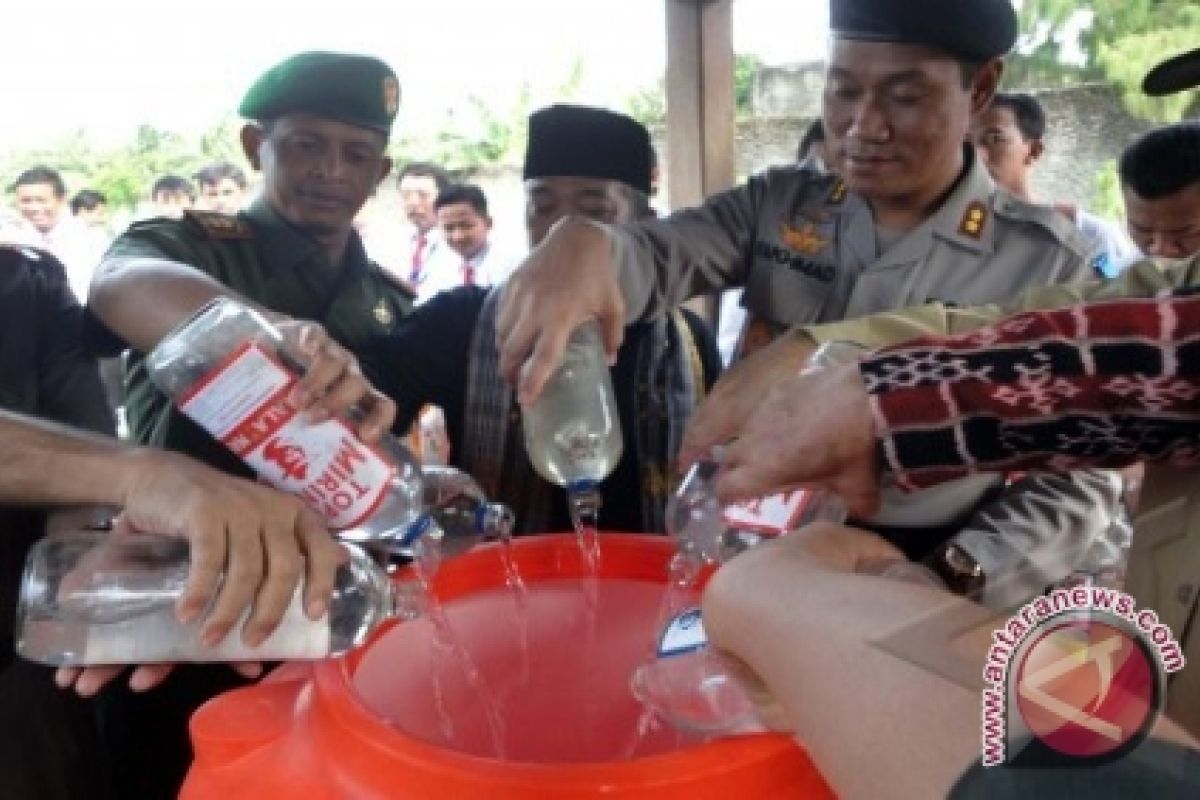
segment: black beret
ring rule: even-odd
[[[964,60],[981,62],[1006,54],[1013,46],[1017,38],[1018,26],[1016,14],[1010,0],[830,0],[830,26],[835,38],[924,45]]]
[[[603,109],[575,105],[558,104],[533,112],[529,119],[527,144],[523,172],[523,179],[551,177],[584,177],[618,181],[646,194],[650,192],[652,161],[650,136],[646,128],[628,116]]]
[[[399,106],[400,85],[393,70],[378,59],[366,56],[325,52],[307,52],[292,56],[268,70],[248,90],[238,109],[243,117],[263,121],[293,113],[308,113],[380,132],[388,136]]]
[[[1166,59],[1151,69],[1144,78],[1142,85],[1143,91],[1148,95],[1161,96],[1200,86],[1200,48]]]

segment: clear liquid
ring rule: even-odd
[[[504,701],[503,748],[508,761],[534,763],[594,763],[667,753],[707,740],[705,736],[679,735],[667,725],[650,726],[633,754],[630,746],[645,710],[630,690],[630,675],[645,656],[645,643],[655,637],[654,612],[661,600],[661,583],[607,577],[600,582],[599,599],[604,612],[599,618],[595,641],[588,647],[579,638],[583,599],[574,578],[530,581],[526,623],[533,657],[528,675],[521,673],[517,617],[511,594],[503,585],[444,603],[446,618],[475,664],[485,685]],[[428,617],[388,629],[362,656],[351,680],[363,704],[404,733],[427,742],[443,743],[432,684],[440,680],[442,708],[454,718],[455,740],[449,745],[459,752],[490,758],[494,752],[488,721],[479,706],[477,691],[458,669],[435,675],[436,656],[429,645],[437,633]]]
[[[498,758],[505,758],[504,720],[495,695],[483,681],[478,668],[458,638],[441,601],[433,591],[431,581],[441,555],[428,552],[437,548],[428,542],[422,542],[413,564],[418,580],[425,591],[425,612],[433,632],[430,643],[430,651],[433,658],[430,694],[434,702],[438,730],[445,744],[454,747],[459,740],[454,713],[447,700],[445,682],[448,675],[461,675],[467,689],[474,697],[474,703],[483,713],[490,750],[485,754]]]

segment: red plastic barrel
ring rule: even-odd
[[[428,654],[417,636],[420,621],[387,626],[364,647],[342,659],[282,666],[264,682],[220,696],[202,707],[190,721],[195,759],[180,796],[186,800],[284,797],[296,800],[403,798],[414,800],[506,800],[510,798],[636,798],[646,800],[785,800],[834,796],[803,752],[788,736],[758,735],[708,741],[668,740],[675,733],[661,730],[648,755],[621,756],[622,743],[605,729],[610,716],[634,713],[636,702],[624,690],[603,698],[586,713],[542,702],[544,694],[529,687],[512,707],[513,740],[526,750],[500,758],[445,745],[429,727]],[[490,545],[444,563],[434,585],[487,684],[497,686],[519,669],[513,657],[502,657],[496,643],[471,646],[491,632],[502,639],[511,638],[512,610],[503,606],[505,576],[498,549]],[[603,615],[608,582],[658,597],[672,548],[663,537],[603,534],[598,584]],[[550,535],[519,539],[512,549],[520,572],[535,598],[546,589],[581,584],[585,568],[573,535]],[[576,621],[549,616],[562,602],[531,610],[530,657],[538,667],[551,650],[581,651]],[[627,631],[645,649],[657,609],[652,607],[605,630]],[[610,641],[601,637],[588,665],[569,667],[582,679],[606,669],[602,654]],[[589,753],[610,755],[571,761],[570,751],[578,747]],[[450,718],[469,716],[473,710],[463,705]],[[629,666],[617,665],[623,680]]]

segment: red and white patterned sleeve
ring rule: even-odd
[[[979,471],[1066,470],[1088,466],[1115,467],[1137,460],[1165,460],[1188,465],[1200,463],[1200,297],[1128,299],[1023,314],[959,337],[922,339],[873,353],[860,364],[883,457],[902,488],[921,488]]]

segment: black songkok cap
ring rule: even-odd
[[[1009,0],[830,0],[830,27],[836,38],[929,46],[964,61],[981,62],[1006,54],[1014,46],[1018,30],[1017,17]]]
[[[1143,91],[1148,95],[1157,96],[1166,95],[1200,86],[1200,48],[1180,54],[1165,60],[1150,70],[1145,77],[1142,84]]]
[[[646,128],[628,116],[603,109],[575,105],[558,104],[533,112],[529,119],[527,144],[523,172],[523,179],[555,177],[580,177],[619,181],[645,194],[650,194],[651,170],[651,140]]]

